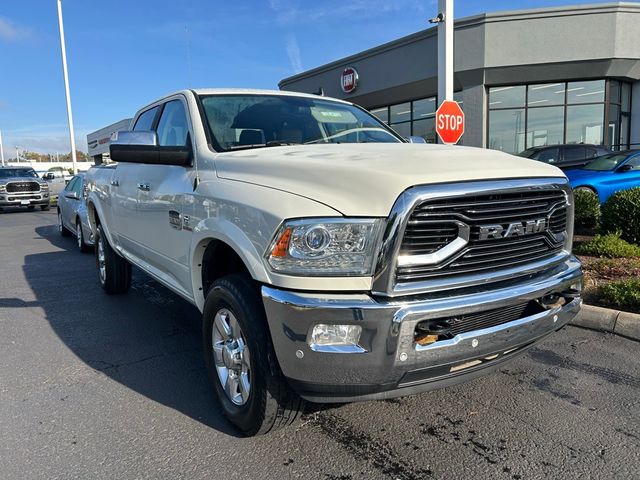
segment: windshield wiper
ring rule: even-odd
[[[276,140],[263,143],[257,144],[241,145],[229,146],[226,150],[241,150],[246,149],[259,148],[279,146],[284,146],[301,145],[301,143],[297,142],[283,141]]]

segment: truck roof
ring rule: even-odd
[[[311,98],[319,99],[320,98],[325,98],[318,95],[298,92],[277,90],[261,89],[224,88],[200,88],[191,90],[198,95],[217,95],[234,94],[257,95],[268,95],[287,96]],[[350,103],[343,100],[332,98],[329,99],[348,104]]]

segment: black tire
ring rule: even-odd
[[[82,231],[80,219],[78,219],[80,218],[76,219],[76,232],[77,242],[78,248],[81,253],[86,253],[90,251],[89,247],[85,242],[84,236]],[[78,237],[79,234],[79,239]]]
[[[26,208],[30,211],[32,211],[36,208],[35,207],[34,205],[30,205]]]
[[[46,205],[41,205],[40,207],[42,211],[49,211],[50,209],[50,205],[48,204]]]
[[[131,264],[113,250],[103,232],[101,225],[98,225],[95,239],[96,265],[98,269],[100,284],[107,294],[121,294],[125,293],[129,290],[131,283]],[[101,270],[100,251],[102,251],[104,258],[104,271]]]
[[[574,189],[576,191],[585,191],[598,195],[596,190],[593,188],[589,186],[579,186]]]
[[[60,211],[59,208],[57,212],[58,218],[58,230],[61,236],[65,237],[69,237],[72,233],[68,230],[67,230],[62,221],[62,216]]]
[[[258,285],[247,275],[233,274],[224,277],[214,282],[207,295],[203,313],[203,342],[206,367],[219,403],[226,418],[247,436],[262,435],[294,423],[304,411],[305,402],[289,386],[278,365],[268,329],[266,317],[259,293]],[[213,332],[215,315],[223,309],[230,311],[240,327],[243,339],[250,352],[250,386],[248,398],[243,405],[234,404],[225,392],[216,368],[213,349]]]

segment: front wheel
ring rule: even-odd
[[[41,205],[40,207],[42,211],[49,211],[50,209],[50,205],[48,204],[46,205]]]
[[[246,435],[260,435],[292,424],[304,410],[304,400],[291,390],[277,365],[264,310],[256,284],[246,275],[233,274],[215,281],[207,294],[203,314],[203,338],[206,368],[224,415]]]
[[[100,284],[107,294],[119,294],[126,293],[130,287],[131,283],[131,264],[126,260],[115,252],[105,236],[101,225],[97,225],[95,240],[96,246],[95,250],[96,258],[96,265],[98,269]]]

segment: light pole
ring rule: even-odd
[[[438,15],[434,18],[429,20],[429,22],[437,25],[438,31],[437,39],[438,41],[438,103],[440,104],[446,100],[453,100],[454,55],[453,57],[454,45],[454,13],[453,0],[438,0]]]
[[[2,135],[0,130],[0,158],[2,166],[5,166],[4,153],[2,139]]]
[[[63,72],[65,88],[67,112],[70,138],[71,152],[73,167],[73,173],[77,175],[76,155],[76,151],[72,113],[71,104],[67,65],[64,31],[62,12],[62,0],[57,0],[57,6],[59,25]]]

